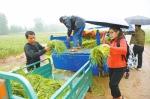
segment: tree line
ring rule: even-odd
[[[12,34],[19,33],[24,33],[28,30],[34,30],[32,31],[41,33],[50,32],[59,32],[66,31],[66,27],[62,26],[64,25],[52,24],[44,24],[44,21],[41,19],[43,18],[37,17],[33,19],[34,23],[34,26],[29,28],[28,29],[25,25],[24,27],[16,25],[15,24],[10,26],[9,28],[8,23],[8,21],[6,16],[2,13],[0,13],[0,35]]]

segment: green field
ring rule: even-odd
[[[16,55],[21,53],[24,52],[24,46],[27,41],[24,34],[18,34],[14,35],[1,35],[0,38],[0,59],[5,58],[12,55]],[[56,36],[56,35],[60,36],[61,35],[67,35],[64,33],[38,33],[40,34],[36,34],[36,40],[41,44],[47,44],[50,40],[50,36],[52,35]],[[150,30],[146,30],[145,33],[146,31],[146,44],[150,45],[150,38],[149,40],[150,36]]]
[[[146,42],[145,43],[149,45],[150,45],[150,30],[145,30],[146,36],[145,40]]]
[[[11,55],[16,55],[21,53],[24,52],[24,46],[27,41],[24,34],[18,34],[14,35],[1,35],[0,38],[0,59],[5,58]],[[47,44],[50,40],[50,35],[64,35],[64,33],[60,34],[61,33],[50,34],[52,33],[43,33],[45,34],[39,33],[41,34],[36,34],[36,40],[41,44]]]

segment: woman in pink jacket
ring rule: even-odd
[[[110,36],[112,39],[112,40],[109,45],[105,44],[102,45],[105,46],[109,46],[110,48],[110,53],[108,57],[107,64],[109,68],[109,76],[110,80],[109,85],[111,92],[112,97],[113,95],[113,99],[125,99],[121,94],[119,87],[119,83],[123,76],[126,69],[126,60],[121,56],[126,56],[127,50],[127,44],[121,29],[119,28],[121,27],[115,26],[111,26],[109,29]],[[117,42],[118,38],[122,38],[120,40],[120,47],[117,47]]]

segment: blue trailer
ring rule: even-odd
[[[70,43],[73,39],[71,35],[71,39],[68,41],[66,40],[67,36],[58,36],[54,37],[52,34],[50,37],[50,40],[62,40],[66,45],[68,49],[65,52],[58,56],[57,53],[52,53],[52,56],[54,67],[57,69],[67,70],[76,72],[77,71],[88,61],[90,60],[90,50],[92,49],[82,49],[77,52],[71,52],[69,51],[70,45]],[[99,73],[98,66],[96,65],[94,66],[92,66],[92,73],[96,75],[97,75],[101,74]],[[97,37],[96,39],[97,45],[100,45],[100,34],[99,30],[97,30],[96,37]]]

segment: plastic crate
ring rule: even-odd
[[[71,48],[70,47],[70,41],[66,41],[68,40],[64,41],[65,46],[66,44],[67,49]]]
[[[55,39],[65,41],[67,40],[67,36],[55,36],[51,35],[50,38],[50,40],[54,40]],[[68,41],[73,41],[73,37],[71,36],[70,35],[70,40]]]
[[[53,63],[55,68],[57,69],[68,70],[76,72],[77,71],[89,60],[90,50],[82,50],[78,52],[69,52],[69,50],[66,51],[66,52],[60,55],[58,55],[55,53],[52,54]],[[94,74],[99,74],[98,66],[96,64],[94,67],[93,65],[92,72]]]

